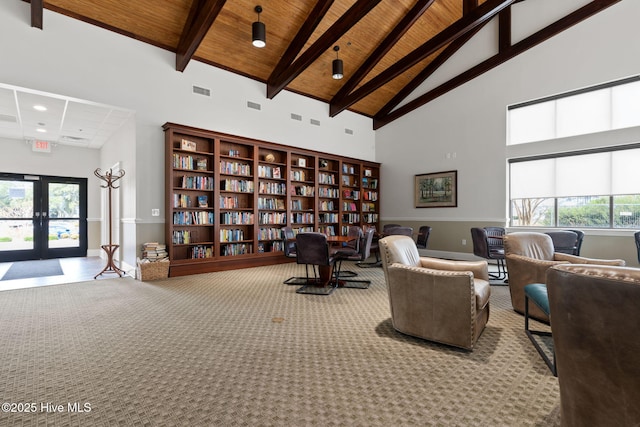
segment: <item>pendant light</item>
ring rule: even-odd
[[[333,60],[332,65],[332,77],[337,80],[342,79],[344,75],[343,70],[343,62],[338,56],[339,46],[335,45],[333,49],[336,53],[336,59]]]
[[[252,23],[252,43],[254,47],[262,48],[266,46],[266,27],[264,23],[260,21],[260,14],[262,11],[262,7],[259,5],[254,8],[258,15],[258,21]]]

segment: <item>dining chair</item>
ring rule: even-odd
[[[295,291],[302,294],[327,295],[331,294],[337,285],[337,276],[335,266],[335,259],[330,253],[330,249],[327,237],[324,233],[314,232],[297,233],[296,240],[297,256],[296,260],[298,264],[304,264],[307,268],[310,264],[314,273],[313,278],[310,277],[308,267],[306,270],[307,274],[306,283]],[[318,273],[314,267],[318,267]]]
[[[418,233],[417,239],[416,240],[416,244],[418,249],[426,249],[427,247],[428,240],[432,227],[428,226],[424,225],[426,226],[420,226]]]
[[[369,228],[360,238],[359,249],[357,252],[337,251],[334,254],[337,270],[336,274],[338,278],[340,286],[350,288],[367,289],[372,281],[369,280],[355,279],[345,278],[342,273],[342,261],[363,261],[370,257],[371,246],[375,232],[375,228]]]
[[[287,226],[283,228],[283,239],[284,253],[287,258],[297,259],[297,254],[296,245],[295,234],[291,226]],[[306,282],[306,277],[298,276],[292,276],[284,281],[283,283],[289,285],[304,285]]]

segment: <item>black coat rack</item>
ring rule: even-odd
[[[109,227],[108,231],[109,235],[109,244],[103,245],[101,247],[107,254],[108,260],[107,264],[101,272],[97,274],[94,278],[95,279],[104,273],[116,273],[121,277],[125,272],[115,265],[113,257],[115,252],[120,246],[112,243],[112,189],[116,189],[120,187],[114,185],[116,181],[122,178],[125,174],[125,170],[119,170],[118,174],[114,175],[111,168],[110,170],[103,173],[100,168],[99,168],[94,171],[95,176],[104,181],[106,185],[101,185],[102,188],[108,188],[108,211],[109,217],[108,219]]]

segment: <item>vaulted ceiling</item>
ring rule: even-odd
[[[116,32],[176,53],[176,71],[184,71],[194,59],[266,83],[266,96],[273,99],[284,89],[329,103],[331,117],[347,109],[373,118],[375,129],[383,126],[621,0],[593,0],[522,40],[512,43],[512,9],[533,0],[231,0],[31,0],[31,25],[46,30],[42,9],[48,9]],[[499,29],[494,55],[423,93],[414,93],[429,77],[485,25],[495,18]],[[263,6],[259,20],[266,25],[266,46],[258,49],[251,44],[251,28],[258,15],[254,9],[258,5]],[[344,61],[344,79],[334,80],[331,76],[331,64],[337,56]],[[334,46],[341,48],[336,54]]]

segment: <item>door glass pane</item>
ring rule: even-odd
[[[49,216],[48,235],[48,248],[74,247],[78,247],[80,243],[79,238],[80,189],[79,184],[61,183],[49,183],[48,188],[48,212]]]
[[[79,185],[75,184],[59,183],[49,183],[49,218],[78,218],[79,216],[80,197],[79,192]]]
[[[28,181],[22,181],[0,180],[0,251],[27,250],[32,250],[34,246],[33,211],[34,196],[33,183]]]
[[[48,230],[48,243],[49,248],[75,247],[79,246],[79,220],[50,220]]]

